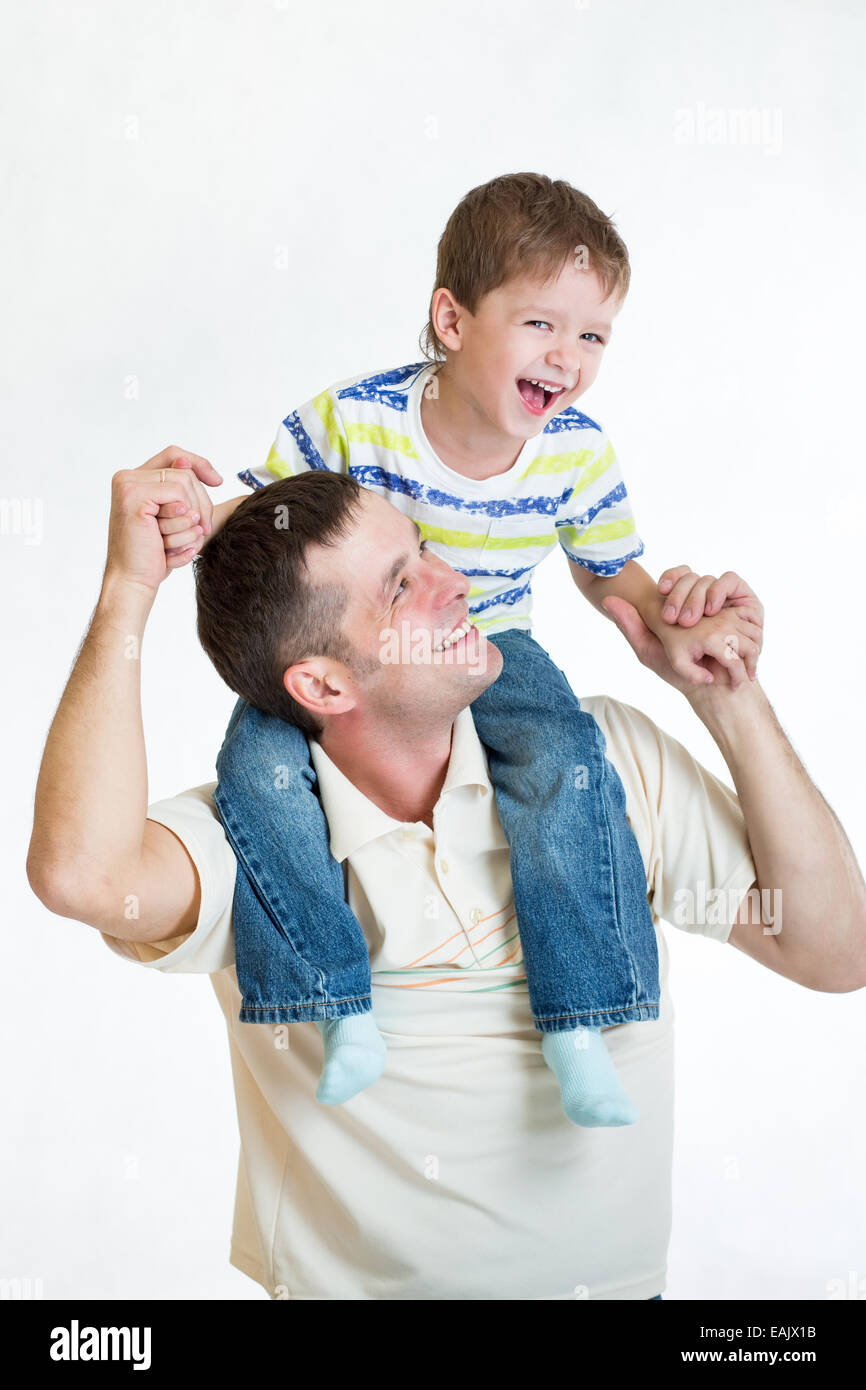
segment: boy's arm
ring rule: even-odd
[[[280,424],[266,459],[261,467],[247,468],[238,473],[238,479],[252,489],[258,489],[275,481],[314,468],[325,468],[337,472],[348,471],[349,445],[335,388],[328,388],[287,416]],[[165,508],[159,510],[159,524],[170,569],[188,564],[209,538],[218,532],[247,493],[213,505],[203,487],[198,487],[198,506],[192,514]],[[172,467],[196,467],[197,456],[175,457]]]
[[[214,507],[212,517],[212,533],[214,534],[218,531],[240,503],[251,494],[247,493],[221,502]]]
[[[684,565],[667,571],[657,584],[635,560],[628,560],[616,575],[601,577],[567,556],[574,583],[600,613],[610,618],[603,602],[610,597],[621,598],[635,608],[647,628],[659,638],[676,672],[696,684],[711,683],[714,678],[703,660],[710,656],[723,666],[734,689],[754,676],[760,651],[763,610],[739,576],[729,571],[719,578],[697,576]]]
[[[628,560],[616,575],[607,577],[595,574],[569,558],[569,564],[574,582],[583,594],[597,610],[606,617],[611,618],[601,604],[607,596],[621,597],[634,606],[652,632],[658,632],[664,601],[655,582],[636,560]]]
[[[34,892],[51,911],[92,925],[115,938],[153,942],[194,930],[199,914],[200,886],[192,860],[183,845],[167,828],[147,819],[147,773],[140,698],[140,648],[146,622],[159,585],[170,569],[157,523],[159,506],[180,503],[190,508],[196,503],[191,476],[174,471],[166,450],[139,469],[117,473],[113,478],[108,554],[100,597],[48,735],[37,784],[33,830],[27,860],[27,875]]]

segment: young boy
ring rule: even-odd
[[[680,672],[706,681],[705,655],[725,662],[732,685],[753,676],[761,642],[758,615],[737,607],[736,576],[700,580],[683,566],[656,585],[636,561],[643,550],[612,447],[600,427],[574,406],[593,383],[629,282],[628,252],[612,224],[590,199],[564,182],[529,173],[504,176],[471,191],[452,213],[439,244],[436,280],[423,345],[428,360],[336,383],[284,419],[264,467],[237,475],[252,488],[311,468],[347,472],[416,520],[424,545],[470,579],[468,619],[504,654],[503,672],[472,705],[474,723],[487,751],[500,819],[509,843],[519,942],[504,959],[523,967],[545,1059],[558,1078],[565,1115],[579,1125],[633,1124],[638,1112],[620,1084],[599,1030],[617,1023],[658,1018],[658,958],[642,859],[626,818],[624,793],[595,720],[582,711],[563,674],[531,637],[531,580],[536,564],[559,543],[577,586],[601,613],[609,595],[632,602]],[[297,727],[238,702],[218,759],[216,805],[241,867],[233,909],[243,1022],[317,1021],[324,1037],[324,1067],[316,1097],[325,1104],[343,1102],[381,1075],[386,1050],[371,1013],[370,957],[359,925],[344,899],[342,871],[331,857],[304,731],[312,725],[300,707]],[[172,562],[185,562],[201,544],[197,514],[162,516],[159,521]],[[409,567],[383,597],[390,627],[398,627],[401,587],[412,581]],[[458,660],[465,627],[440,636],[449,657]],[[215,508],[214,530],[240,500]],[[513,939],[493,935],[494,956]],[[278,901],[265,885],[284,885]]]

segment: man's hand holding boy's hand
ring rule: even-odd
[[[157,515],[159,530],[163,538],[167,568],[172,569],[188,564],[213,531],[213,503],[204,486],[218,486],[224,481],[207,459],[172,446],[162,452],[175,476],[184,473],[187,495],[183,500],[160,506]]]
[[[753,591],[740,576],[729,570],[719,578],[697,575],[685,565],[665,571],[659,580],[657,597],[641,615],[634,611],[647,635],[640,644],[648,650],[651,645],[657,660],[646,664],[666,666],[665,678],[686,689],[709,683],[725,674],[734,691],[749,680],[754,680],[763,638],[763,608]],[[621,618],[626,616],[619,599],[612,599],[603,605],[622,628]],[[633,646],[636,632],[625,632]],[[645,639],[654,634],[657,643],[649,644]]]
[[[655,613],[641,615],[635,606],[621,597],[611,595],[603,600],[604,610],[614,619],[643,664],[688,696],[711,682],[727,684],[734,690],[755,679],[757,659],[762,646],[763,608],[753,590],[738,576],[729,571],[718,580],[706,575],[702,580],[685,566],[668,572],[660,581],[675,575],[674,584],[687,577],[690,581],[680,595],[681,607],[696,606],[700,594],[713,591],[712,605],[718,608],[720,593],[736,599],[728,605],[725,597],[717,613],[698,615],[689,628],[658,619]],[[690,603],[683,601],[682,594],[696,594]]]

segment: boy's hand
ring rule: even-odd
[[[163,539],[167,569],[174,569],[189,563],[212,531],[213,504],[203,485],[218,486],[224,481],[207,459],[171,445],[160,457],[168,461],[167,466],[172,472],[185,471],[187,501],[161,505],[157,514],[158,527]]]
[[[728,571],[718,578],[708,575],[700,578],[688,566],[683,565],[668,569],[659,577],[658,592],[667,598],[661,615],[665,622],[688,627],[695,625],[703,615],[710,616],[720,611],[723,607],[737,607],[759,627],[763,627],[763,608],[753,591],[736,573]]]
[[[762,649],[764,609],[755,593],[737,573],[728,571],[718,578],[711,575],[699,577],[687,566],[678,566],[664,572],[658,582],[662,623],[651,620],[653,630],[662,642],[668,655],[675,650],[682,657],[683,643],[675,643],[669,652],[667,638],[675,626],[689,629],[693,637],[716,636],[716,629],[707,626],[707,619],[719,616],[723,621],[728,617],[744,620],[750,626],[743,632],[733,626],[730,634],[734,655],[741,654],[749,678],[755,680],[757,659]],[[731,676],[730,684],[736,689],[742,683],[739,666],[733,661],[729,650],[725,668]],[[687,657],[703,664],[696,655],[697,648],[684,644]],[[707,645],[703,654],[719,659],[717,651]],[[737,646],[741,636],[746,638],[745,646]]]
[[[755,677],[761,630],[760,625],[744,614],[747,607],[726,609],[715,615],[699,619],[699,626],[688,629],[673,625],[657,624],[651,627],[632,604],[621,597],[610,595],[602,603],[604,610],[614,619],[642,662],[686,695],[713,681],[729,684],[733,691]],[[761,605],[748,586],[743,586],[757,612],[764,613]]]

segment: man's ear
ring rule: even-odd
[[[448,288],[440,287],[435,292],[431,301],[431,319],[438,338],[444,347],[452,351],[459,351],[462,346],[462,321],[465,311]]]
[[[283,677],[284,687],[296,702],[320,717],[343,713],[355,707],[357,703],[357,691],[350,673],[341,663],[322,657],[307,659],[287,669]]]

